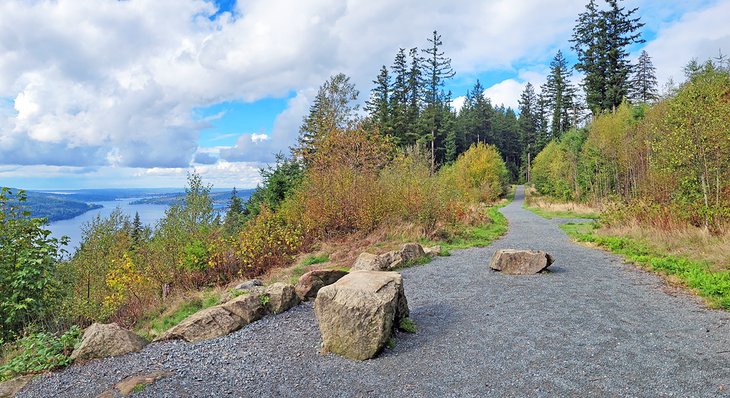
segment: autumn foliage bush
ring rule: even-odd
[[[225,284],[237,278],[258,276],[272,269],[290,264],[296,256],[316,242],[356,233],[367,234],[379,229],[397,228],[405,224],[421,232],[419,237],[431,237],[443,228],[480,219],[473,216],[480,202],[493,202],[506,192],[508,174],[504,163],[494,146],[476,144],[451,164],[432,174],[430,154],[423,148],[416,147],[398,151],[389,137],[357,127],[335,130],[318,140],[318,146],[310,153],[309,165],[303,170],[295,165],[296,160],[279,159],[275,168],[266,170],[272,181],[286,181],[286,195],[264,200],[268,187],[263,187],[254,212],[246,213],[241,230],[234,234],[216,217],[208,194],[210,187],[205,186],[198,175],[190,175],[185,199],[180,204],[172,207],[154,229],[145,233],[138,231],[128,217],[115,210],[108,218],[98,218],[86,226],[83,245],[64,267],[73,282],[64,313],[74,323],[87,324],[93,321],[117,321],[129,327],[143,316],[146,310],[162,304],[167,293]]]
[[[730,71],[707,63],[703,69],[691,75],[675,94],[652,106],[623,104],[614,111],[598,115],[588,127],[587,139],[578,147],[565,143],[565,137],[558,142],[551,142],[535,159],[533,166],[533,182],[537,191],[565,200],[611,202],[615,204],[604,220],[609,222],[637,221],[653,227],[671,229],[685,226],[700,227],[716,233],[726,231],[730,222],[730,102]]]

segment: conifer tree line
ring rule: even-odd
[[[494,106],[483,94],[485,89],[478,80],[466,94],[463,107],[457,111],[452,106],[453,92],[445,90],[446,83],[455,76],[450,59],[442,48],[443,42],[440,34],[435,30],[427,40],[428,46],[423,49],[414,48],[398,50],[390,67],[382,65],[364,107],[368,115],[363,122],[367,127],[392,138],[398,146],[404,148],[418,145],[426,148],[430,154],[432,172],[439,166],[453,162],[473,144],[480,143],[494,145],[499,150],[506,162],[513,180],[517,178],[521,163],[521,145],[518,129],[518,119],[515,111],[502,105]]]
[[[451,103],[453,93],[444,89],[446,83],[455,75],[450,58],[444,54],[442,37],[435,30],[425,49],[399,49],[390,67],[383,65],[375,79],[365,106],[368,116],[365,121],[368,126],[393,139],[401,147],[420,145],[426,147],[432,155],[432,169],[453,161],[473,144],[478,142],[495,145],[505,160],[513,181],[529,179],[529,164],[550,141],[559,139],[568,130],[584,125],[587,119],[605,112],[613,112],[624,101],[636,104],[648,104],[658,100],[657,81],[650,56],[645,50],[634,64],[629,58],[629,46],[643,42],[639,31],[644,24],[635,16],[638,8],[628,9],[620,5],[620,0],[605,0],[601,6],[596,0],[590,0],[576,21],[571,42],[578,61],[572,68],[561,50],[557,51],[550,63],[546,82],[539,88],[528,82],[520,97],[518,110],[496,105],[483,95],[485,89],[478,80],[467,93],[463,108],[454,110]],[[573,77],[574,69],[583,75],[582,83],[575,85]]]

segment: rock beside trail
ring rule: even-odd
[[[240,324],[238,328],[242,327],[258,320],[265,316],[267,312],[260,295],[255,293],[247,293],[239,296],[219,306],[218,306],[234,315],[240,319]]]
[[[439,256],[441,252],[441,246],[436,245],[438,246],[429,247],[424,247],[424,251],[426,256],[435,257]]]
[[[315,270],[306,273],[300,277],[295,289],[297,295],[302,302],[316,297],[319,290],[323,287],[333,284],[341,278],[348,274],[348,272],[339,270]]]
[[[496,251],[491,260],[490,267],[495,270],[500,271],[505,274],[516,275],[527,275],[536,274],[548,268],[553,262],[552,257],[544,251],[528,250],[504,249]]]
[[[440,247],[436,246],[432,248],[425,248],[417,243],[407,243],[402,246],[400,250],[387,252],[383,254],[377,255],[369,253],[361,253],[351,268],[351,271],[389,271],[425,256],[436,257],[440,251]]]
[[[286,311],[299,304],[299,299],[296,294],[294,286],[286,283],[276,283],[266,288],[254,285],[250,288],[252,291],[244,293],[221,304],[198,312],[190,316],[158,337],[155,341],[175,339],[182,339],[189,342],[196,342],[208,339],[224,336],[262,318],[268,313],[277,314]]]
[[[335,283],[320,290],[315,302],[315,312],[322,338],[322,354],[333,353],[355,360],[366,360],[374,357],[390,339],[393,329],[399,325],[400,320],[408,316],[409,312],[401,275],[395,272],[357,271],[352,272]]]
[[[263,286],[263,282],[261,280],[257,279],[252,279],[243,282],[234,287],[235,290],[244,291],[248,291],[254,289],[254,288]]]
[[[402,246],[400,251],[400,255],[403,262],[409,262],[425,256],[426,256],[425,250],[420,244],[414,243],[407,243]]]
[[[267,304],[268,311],[274,314],[278,314],[288,310],[293,307],[299,304],[300,300],[296,293],[294,285],[278,282],[271,285],[266,288],[266,293],[268,294],[269,300]]]
[[[138,351],[142,349],[147,343],[144,339],[130,331],[123,328],[114,323],[110,324],[106,324],[94,323],[85,330],[80,345],[71,353],[71,358],[75,360],[83,360],[116,356]]]
[[[174,339],[182,339],[188,342],[196,342],[208,339],[224,336],[238,329],[244,325],[243,319],[237,315],[225,309],[221,306],[217,306],[202,310],[190,316],[158,337],[155,341],[169,340]],[[225,304],[226,305],[233,303],[237,300],[235,299]]]
[[[24,387],[32,380],[35,375],[24,375],[8,380],[4,382],[0,382],[0,398],[9,398],[13,397]]]
[[[378,255],[364,252],[360,254],[351,268],[351,271],[382,271],[387,269],[391,262],[386,260],[383,255]],[[390,255],[390,253],[386,253],[386,255]]]

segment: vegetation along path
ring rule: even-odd
[[[224,338],[194,344],[171,342],[151,344],[140,353],[77,365],[60,372],[38,377],[19,396],[95,396],[129,375],[164,370],[174,374],[143,389],[138,396],[284,396],[303,397],[326,396],[423,396],[725,396],[730,390],[730,313],[706,309],[693,297],[671,290],[657,277],[623,264],[617,256],[571,243],[558,227],[559,220],[546,220],[522,208],[524,190],[520,187],[513,203],[502,209],[510,223],[510,233],[488,248],[456,251],[450,257],[438,258],[428,265],[403,270],[406,292],[418,330],[417,334],[398,334],[395,347],[373,360],[358,362],[317,354],[320,340],[311,304],[302,305],[284,314],[266,318]],[[556,259],[549,273],[532,276],[508,276],[490,271],[487,264],[493,252],[500,248],[527,248],[548,250]]]

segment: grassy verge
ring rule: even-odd
[[[575,218],[596,219],[600,219],[600,210],[585,204],[559,201],[552,198],[540,195],[533,187],[525,186],[525,200],[523,204],[524,208],[538,215],[547,219],[560,218]]]
[[[649,270],[672,277],[693,290],[702,297],[706,299],[710,306],[730,310],[730,271],[712,271],[710,263],[684,258],[686,257],[662,254],[649,247],[643,242],[625,237],[598,235],[595,230],[596,223],[569,223],[560,226],[566,233],[578,242],[587,242],[621,255],[627,260]]]
[[[547,219],[560,218],[573,218],[598,219],[601,217],[598,213],[582,213],[574,211],[566,210],[550,210],[542,208],[528,206],[525,204],[524,208],[538,215]]]
[[[426,241],[422,242],[428,246],[441,245],[441,255],[449,255],[450,250],[461,249],[472,247],[482,247],[487,246],[507,232],[508,226],[507,220],[499,210],[499,206],[495,206],[488,209],[487,213],[491,222],[482,225],[470,227],[465,227],[455,232],[452,236],[446,237],[442,240],[438,241]]]
[[[193,314],[203,309],[214,306],[220,302],[220,295],[214,292],[202,292],[199,296],[189,300],[183,299],[173,303],[167,308],[149,317],[141,322],[137,329],[138,334],[150,340],[155,338]]]

